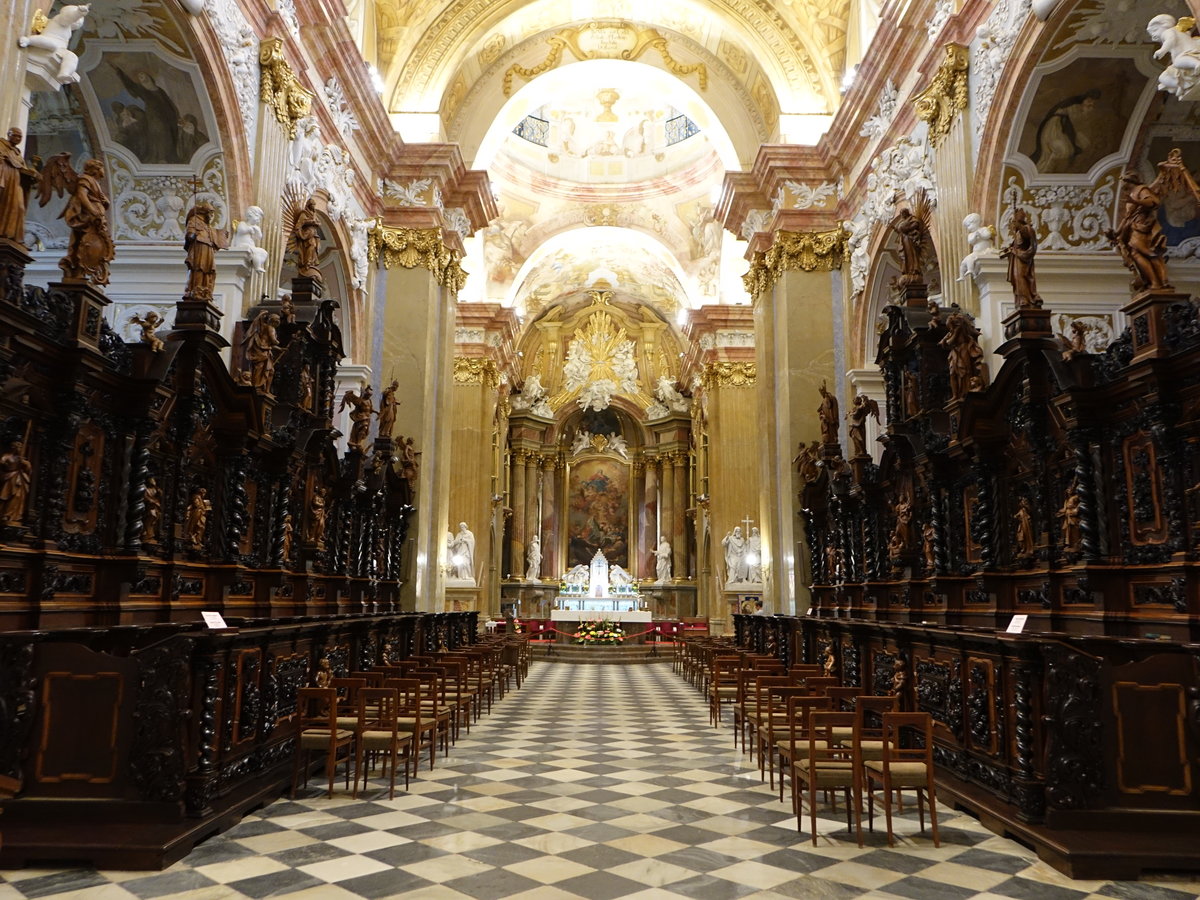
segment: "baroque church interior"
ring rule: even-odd
[[[0,114],[0,565],[0,896],[592,897],[641,896],[1200,897],[1200,625],[1200,3],[1195,0],[299,0],[96,0],[84,6],[17,0],[0,10]],[[891,851],[893,790],[871,786],[870,717],[878,753],[917,753],[943,827],[904,801]],[[856,772],[842,810],[815,795],[838,764]],[[842,812],[879,807],[865,847]],[[364,753],[390,757],[358,799]],[[354,794],[332,779],[343,751]]]

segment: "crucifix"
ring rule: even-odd
[[[197,175],[193,175],[188,181],[192,188],[192,203],[194,206],[197,193],[200,186],[202,186],[202,182]]]
[[[754,521],[748,514],[741,522],[745,527],[745,534],[749,535],[751,523]]]

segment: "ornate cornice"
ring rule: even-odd
[[[493,389],[499,386],[499,376],[497,366],[493,360],[486,358],[455,357],[453,365],[453,379],[455,384],[466,385],[473,385],[482,384]]]
[[[262,41],[259,46],[260,82],[260,99],[272,108],[276,119],[283,128],[289,140],[295,139],[298,121],[310,114],[314,94],[301,85],[291,67],[283,56],[283,40],[279,38],[270,38]]]
[[[764,252],[756,253],[750,269],[742,278],[746,291],[753,296],[768,290],[784,271],[799,269],[807,272],[817,270],[832,271],[840,268],[843,261],[847,237],[845,230],[840,227],[818,232],[796,232],[780,231],[776,233],[771,247]]]
[[[936,148],[949,132],[956,116],[967,107],[969,96],[968,78],[969,58],[969,49],[963,45],[950,42],[944,45],[945,56],[930,85],[914,98],[915,109],[919,118],[929,125],[929,143]]]
[[[748,387],[756,384],[757,376],[757,367],[755,362],[740,362],[718,361],[708,363],[703,369],[702,383],[706,390],[716,386]]]
[[[430,270],[439,284],[457,291],[463,288],[467,276],[459,264],[457,252],[445,246],[440,228],[398,228],[379,224],[369,233],[368,256],[369,261],[380,263],[386,268],[397,266],[405,268],[423,267]]]

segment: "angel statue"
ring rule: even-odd
[[[164,342],[156,335],[157,329],[166,321],[156,312],[152,310],[146,313],[144,317],[136,314],[130,317],[129,322],[141,328],[141,339],[143,343],[149,344],[152,351],[156,353],[164,350]]]
[[[1167,160],[1158,164],[1158,175],[1152,184],[1146,185],[1136,171],[1128,170],[1120,178],[1126,187],[1125,203],[1122,217],[1115,230],[1109,229],[1105,234],[1121,255],[1125,264],[1135,275],[1133,286],[1135,291],[1168,291],[1172,289],[1166,267],[1167,239],[1160,222],[1159,211],[1164,202],[1175,208],[1187,205],[1194,216],[1200,201],[1200,189],[1184,165],[1181,151],[1177,147],[1169,152]]]
[[[55,16],[48,18],[39,10],[35,15],[31,34],[18,38],[18,46],[42,53],[59,66],[54,78],[61,84],[77,83],[81,80],[77,72],[78,56],[69,47],[75,32],[81,29],[90,10],[90,4],[63,6]]]
[[[50,158],[40,174],[38,200],[40,206],[45,206],[53,196],[68,195],[68,202],[60,216],[71,230],[67,253],[59,263],[66,282],[88,282],[98,285],[107,285],[109,281],[109,265],[115,254],[107,217],[109,200],[100,185],[104,172],[103,163],[95,158],[87,160],[79,174],[70,166],[70,153],[64,152]]]
[[[878,402],[864,394],[857,394],[852,407],[846,418],[849,422],[848,431],[852,448],[852,458],[869,457],[869,453],[866,445],[866,420],[873,415],[878,425],[880,422]]]
[[[288,235],[288,249],[295,253],[298,275],[323,283],[323,278],[318,267],[318,259],[320,243],[324,236],[317,218],[315,200],[309,198],[301,209],[295,212],[290,223],[285,215],[284,227]]]
[[[799,451],[793,462],[797,467],[798,472],[805,484],[810,484],[816,481],[819,474],[818,462],[821,455],[821,441],[814,440],[807,447],[802,440],[799,445]]]
[[[997,253],[994,243],[996,234],[994,226],[983,224],[982,216],[977,213],[970,213],[963,219],[963,226],[967,233],[967,242],[972,250],[961,260],[958,281],[963,282],[969,277],[977,280],[981,273],[981,259],[988,257],[995,257]]]
[[[1191,35],[1196,21],[1191,17],[1183,17],[1177,20],[1169,14],[1161,14],[1153,17],[1147,24],[1147,32],[1152,39],[1159,42],[1160,46],[1153,55],[1156,60],[1170,55],[1171,63],[1158,77],[1158,90],[1173,92],[1180,99],[1187,99],[1187,95],[1200,83],[1200,40]]]
[[[910,208],[902,207],[889,225],[896,232],[901,242],[902,264],[902,273],[898,281],[900,286],[924,284],[923,267],[928,248],[930,233],[931,205],[925,190],[919,190]]]
[[[184,299],[212,301],[216,277],[216,252],[229,247],[229,236],[227,232],[213,226],[214,207],[206,201],[202,200],[193,205],[185,217],[184,246],[187,252],[185,263],[189,272],[187,284],[184,294]]]
[[[368,383],[360,395],[351,389],[345,392],[338,410],[340,412],[350,406],[351,429],[348,441],[350,446],[364,453],[366,452],[366,444],[374,409],[372,398],[372,388]]]
[[[244,341],[245,357],[250,366],[250,381],[255,388],[264,393],[270,393],[276,362],[281,351],[277,331],[281,321],[279,315],[273,312],[261,312],[250,324]]]

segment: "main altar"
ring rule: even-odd
[[[577,565],[562,576],[559,593],[555,600],[550,619],[556,622],[576,622],[602,618],[615,622],[632,622],[647,623],[651,621],[651,612],[641,596],[638,583],[619,565],[610,565],[602,552],[597,550],[589,565]]]

